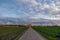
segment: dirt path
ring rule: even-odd
[[[29,28],[25,33],[26,34],[23,34],[21,38],[18,39],[20,40],[47,40],[39,34],[34,30],[31,28]]]

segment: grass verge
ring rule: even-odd
[[[60,33],[60,27],[55,27],[51,26],[53,27],[33,27],[34,31],[35,30],[43,36],[47,38],[49,40],[57,40],[56,37],[57,34]]]
[[[21,27],[23,26],[19,27],[13,26],[12,27],[8,26],[9,27],[4,26],[2,27],[1,25],[0,30],[0,40],[17,40],[18,36],[20,37],[23,33],[28,27]]]

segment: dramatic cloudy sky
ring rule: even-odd
[[[39,19],[43,19],[54,20],[58,20],[56,21],[60,20],[60,0],[0,0],[0,17],[8,17],[19,18],[27,18],[32,19],[38,21]],[[26,19],[26,20],[27,20],[28,19]]]

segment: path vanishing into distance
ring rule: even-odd
[[[18,39],[19,40],[46,40],[46,39],[34,30],[30,27],[28,30],[27,28],[27,31],[22,35],[23,36]]]

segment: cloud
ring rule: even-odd
[[[46,2],[47,0],[44,0],[45,1],[41,0],[41,1],[37,2],[37,0],[16,0],[16,3],[20,4],[20,2],[22,2],[22,4],[28,5],[23,9],[23,11],[22,11],[24,15],[29,16],[29,18],[33,18],[33,19],[40,19],[40,18],[44,18],[44,19],[51,19],[51,20],[60,20],[60,17],[59,18],[55,16],[60,15],[59,12],[60,12],[60,8],[59,7],[60,7],[60,1],[59,0],[49,0],[49,5],[48,2]],[[27,10],[29,10],[29,12],[24,11],[25,8],[28,8]],[[47,12],[47,11],[49,11]],[[43,1],[43,2],[42,1]],[[44,2],[44,3],[43,2]],[[20,5],[21,6],[21,5]],[[21,13],[21,12],[20,13]]]
[[[3,3],[0,3],[0,12],[1,16],[8,17],[13,17],[20,18],[24,18],[25,20],[25,17],[27,21],[28,19],[33,20],[31,19],[38,21],[42,18],[42,19],[53,20],[60,20],[60,0],[12,0],[13,2],[8,4],[7,2]]]
[[[36,0],[16,0],[16,2],[19,2],[30,3],[33,5],[37,5],[38,3],[37,4]]]

